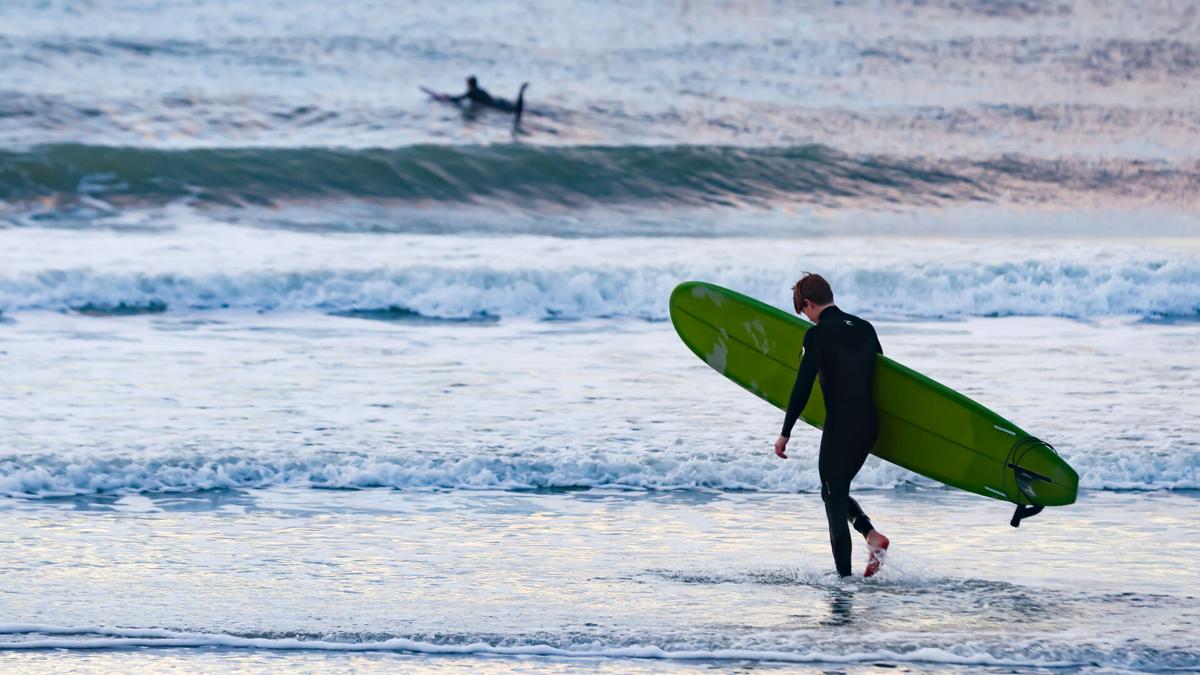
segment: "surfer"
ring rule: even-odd
[[[474,106],[484,107],[514,114],[514,124],[519,123],[524,107],[524,93],[529,84],[528,82],[522,84],[515,102],[502,98],[493,97],[485,90],[478,86],[476,76],[471,76],[466,79],[467,91],[457,96],[448,96],[447,100],[459,103],[465,100]]]
[[[889,547],[889,540],[873,528],[869,518],[849,493],[850,483],[862,466],[878,435],[879,425],[872,394],[875,355],[883,352],[875,331],[869,322],[844,312],[834,305],[831,287],[821,275],[807,274],[793,286],[794,309],[816,324],[805,333],[802,357],[781,433],[775,444],[775,454],[784,460],[791,432],[809,398],[814,380],[819,373],[826,411],[826,418],[820,446],[818,467],[836,569],[840,577],[850,577],[851,542],[847,520],[866,538],[870,556],[864,576],[873,576],[881,567],[883,552]]]

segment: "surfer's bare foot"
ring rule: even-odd
[[[870,577],[876,574],[880,569],[890,543],[887,537],[883,535],[876,530],[872,529],[866,536],[869,553],[869,558],[867,566],[864,572],[864,577]]]

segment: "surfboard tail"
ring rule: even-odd
[[[1016,508],[1010,522],[1012,527],[1019,527],[1021,521],[1040,513],[1045,506],[1056,506],[1074,503],[1077,493],[1078,475],[1058,454],[1051,444],[1032,436],[1025,436],[1014,443],[1005,461],[1006,479],[1011,480],[1011,484],[1004,486],[1015,495]]]

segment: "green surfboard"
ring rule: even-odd
[[[1046,443],[1030,435],[1016,425],[969,398],[885,356],[879,354],[875,374],[874,395],[880,420],[880,435],[871,453],[899,466],[954,487],[1018,505],[1011,522],[1014,527],[1043,508],[1074,503],[1079,475]],[[681,339],[695,354],[727,378],[780,409],[786,408],[797,373],[804,336],[812,323],[734,291],[701,282],[684,282],[671,293],[670,318]],[[826,413],[817,381],[801,419],[821,429]]]

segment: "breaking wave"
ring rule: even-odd
[[[290,487],[329,489],[486,490],[516,491],[603,488],[666,491],[748,491],[774,493],[818,492],[821,485],[815,462],[793,462],[785,468],[765,460],[727,457],[712,452],[677,458],[651,453],[633,455],[621,452],[559,452],[551,454],[535,447],[527,452],[454,457],[426,453],[368,456],[355,454],[317,453],[292,456],[166,455],[156,458],[69,456],[0,457],[0,495],[34,499],[83,495],[187,493],[209,490]],[[1064,457],[1079,471],[1081,488],[1095,490],[1200,490],[1200,448],[1181,446],[1168,452],[1142,454],[1088,449],[1064,452]],[[884,461],[870,460],[855,479],[855,488],[887,490],[916,486],[936,489],[940,484]]]
[[[609,265],[503,269],[418,266],[408,268],[336,269],[195,273],[108,272],[77,268],[0,274],[0,312],[10,315],[23,310],[75,311],[95,315],[234,309],[258,311],[308,310],[371,318],[468,319],[514,317],[541,319],[628,318],[664,321],[668,315],[666,300],[675,285],[690,278],[710,281],[771,301],[786,303],[790,295],[780,283],[796,273],[785,264],[733,269],[727,266],[704,267],[701,263],[628,266]],[[1186,319],[1200,317],[1200,261],[1181,253],[1140,255],[1100,261],[1077,261],[1048,258],[989,264],[958,263],[886,262],[876,267],[839,267],[826,275],[846,303],[863,313],[927,318],[1022,315],[1085,317],[1129,315],[1147,318]]]

